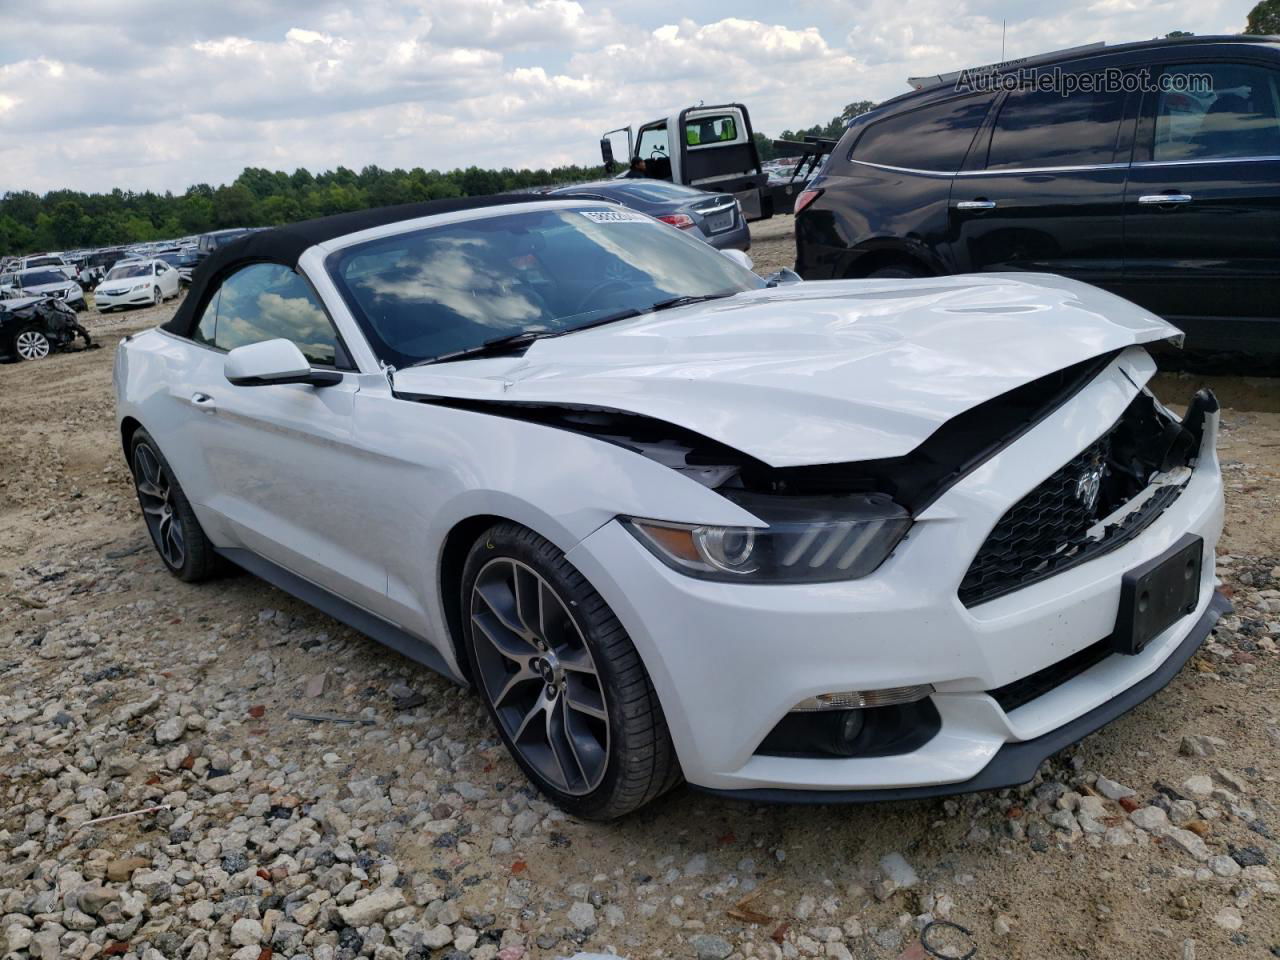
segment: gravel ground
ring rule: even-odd
[[[0,953],[7,957],[239,958],[563,958],[583,949],[640,958],[850,957],[923,959],[917,931],[933,917],[968,927],[977,958],[1249,958],[1280,954],[1277,748],[1280,744],[1276,642],[1280,637],[1280,392],[1269,381],[1220,380],[1230,520],[1219,564],[1237,610],[1165,692],[1045,765],[1033,785],[996,794],[855,808],[762,808],[678,790],[641,814],[611,826],[572,821],[532,794],[488,727],[476,698],[245,574],[194,587],[168,577],[146,539],[114,428],[109,368],[118,337],[167,318],[168,306],[89,322],[104,348],[0,369],[0,811]],[[791,243],[782,217],[762,229],[753,254],[762,270],[789,263]],[[1189,396],[1194,377],[1163,377],[1156,388],[1171,401]],[[295,711],[355,722],[295,719]]]

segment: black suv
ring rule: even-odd
[[[854,120],[796,207],[797,272],[808,279],[923,276],[981,271],[1040,271],[1066,275],[1106,288],[1170,320],[1187,333],[1187,348],[1280,355],[1280,37],[1192,37],[1106,47],[1102,44],[943,78]]]

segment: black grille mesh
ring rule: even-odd
[[[1051,574],[1071,564],[1083,546],[1091,542],[1085,533],[1097,520],[1096,501],[1091,505],[1077,493],[1080,477],[1106,463],[1110,446],[1109,434],[1096,441],[1053,474],[1006,512],[989,535],[970,566],[959,588],[959,597],[966,608],[1005,594]]]
[[[987,538],[968,569],[957,593],[966,608],[1000,597],[1110,551],[1133,539],[1149,526],[1178,498],[1186,484],[1167,484],[1154,492],[1143,504],[1107,526],[1099,536],[1088,537],[1088,530],[1120,504],[1098,507],[1107,497],[1091,505],[1081,494],[1080,479],[1099,466],[1109,471],[1108,462],[1116,433],[1114,429],[1072,459],[1006,512]]]

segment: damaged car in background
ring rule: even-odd
[[[89,334],[77,321],[76,312],[61,299],[49,297],[32,297],[0,300],[0,359],[24,361],[45,359],[52,352],[71,348],[78,338],[83,340],[85,350],[95,346]]]
[[[1190,659],[1226,604],[1214,590],[1214,551],[1224,518],[1216,400],[1205,390],[1177,417],[1146,388],[1154,369],[1145,345],[1178,338],[1177,329],[1125,300],[1059,276],[991,275],[771,284],[687,233],[608,203],[506,197],[452,200],[341,215],[245,237],[211,256],[171,322],[121,342],[114,372],[121,437],[147,527],[164,565],[184,581],[206,580],[228,560],[477,691],[509,751],[537,788],[574,815],[608,819],[639,808],[679,782],[744,799],[817,802],[884,800],[1002,787],[1031,780],[1042,760],[1152,696]]]

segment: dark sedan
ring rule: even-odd
[[[576,184],[547,191],[547,196],[591,199],[617,203],[652,216],[678,229],[687,230],[719,249],[749,250],[750,244],[749,228],[736,199],[730,194],[717,194],[663,181],[640,179],[617,179]]]

